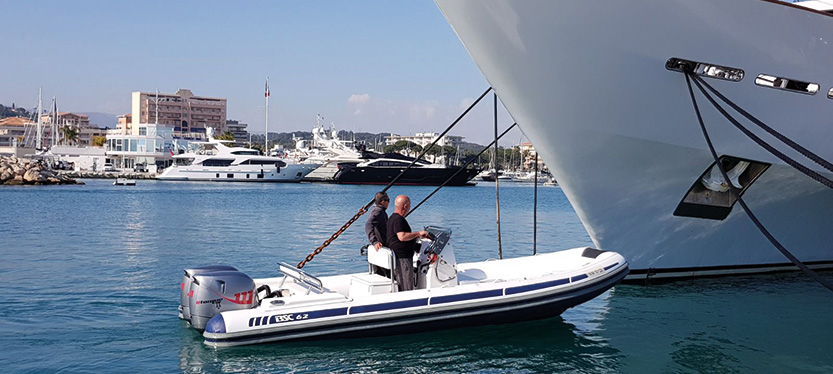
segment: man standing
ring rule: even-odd
[[[398,284],[398,291],[407,291],[415,289],[415,272],[413,266],[413,255],[419,251],[420,247],[416,240],[418,238],[429,238],[429,233],[425,231],[411,232],[411,228],[404,216],[410,211],[410,199],[405,195],[398,195],[395,200],[395,212],[387,219],[387,231],[388,235],[387,246],[394,252],[396,260],[396,264],[394,276]]]
[[[370,243],[377,251],[387,243],[387,221],[388,219],[386,211],[390,200],[387,194],[383,192],[377,192],[374,199],[375,200],[375,204],[371,213],[365,225],[366,234]]]
[[[375,203],[374,207],[365,225],[365,231],[371,246],[377,251],[387,243],[387,223],[388,217],[386,211],[389,204],[390,200],[387,194],[383,192],[377,192],[374,199]],[[390,270],[371,264],[371,271],[376,274],[391,278]]]

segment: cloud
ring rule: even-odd
[[[368,103],[370,100],[370,95],[366,93],[359,95],[355,94],[351,95],[348,99],[348,103],[351,104],[359,104],[359,105]]]
[[[475,101],[471,98],[466,98],[462,99],[459,105],[459,109],[462,110],[464,110],[471,106],[471,104]]]

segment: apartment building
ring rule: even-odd
[[[232,133],[234,136],[236,145],[241,146],[249,142],[248,136],[247,125],[236,120],[227,120],[227,131]]]
[[[180,89],[174,94],[139,92],[132,92],[131,133],[138,136],[139,127],[135,124],[144,124],[157,123],[161,125],[167,125],[174,128],[174,135],[197,133],[204,134],[207,127],[215,128],[215,133],[223,133],[227,131],[226,123],[227,117],[227,100],[223,98],[216,98],[195,96],[190,89]]]

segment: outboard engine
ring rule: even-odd
[[[458,284],[457,273],[457,264],[453,249],[447,245],[451,234],[451,229],[432,226],[429,226],[424,229],[431,235],[432,240],[423,242],[417,263],[417,288],[423,289],[455,286]]]
[[[225,311],[255,308],[258,304],[258,298],[255,283],[252,278],[242,272],[229,270],[222,270],[194,275],[190,288],[193,293],[189,300],[190,320],[191,326],[200,331],[204,330],[207,322],[216,315]]]
[[[190,318],[189,299],[192,294],[190,286],[194,275],[217,271],[220,270],[231,270],[236,271],[237,269],[231,266],[223,265],[211,265],[201,267],[186,269],[184,270],[184,274],[181,283],[181,302],[179,308],[179,317],[186,320],[190,321],[191,317]]]

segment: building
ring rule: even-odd
[[[116,129],[120,131],[120,133],[124,134],[128,134],[132,132],[132,113],[128,113],[117,117],[118,120]]]
[[[195,96],[190,90],[180,89],[174,94],[132,92],[131,112],[118,117],[117,128],[106,132],[106,161],[121,169],[134,169],[142,167],[152,173],[171,164],[171,155],[187,147],[191,141],[205,141],[207,127],[213,128],[217,134],[227,132],[226,119],[226,99]]]
[[[545,170],[546,168],[541,158],[530,142],[520,143],[517,147],[523,159],[523,168],[527,170],[533,169],[537,157],[538,166],[539,170]]]
[[[88,116],[82,114],[78,114],[69,112],[58,112],[56,122],[60,125],[69,125],[77,128],[80,127],[90,127],[91,125]],[[53,113],[46,113],[41,116],[43,124],[51,124],[53,120]]]
[[[13,147],[17,142],[21,142],[25,132],[26,124],[30,122],[29,119],[21,117],[10,117],[8,118],[0,119],[0,147]]]
[[[240,122],[236,120],[227,120],[226,123],[227,127],[227,131],[232,133],[234,136],[236,145],[240,146],[244,145],[249,142],[247,127],[248,125]]]
[[[386,138],[385,145],[393,145],[397,142],[402,141],[410,141],[424,147],[430,144],[439,137],[439,133],[429,132],[425,132],[421,133],[417,133],[413,136],[401,136],[396,134],[392,134]],[[447,146],[456,147],[462,143],[463,137],[459,136],[445,135],[437,142],[437,145],[442,147]]]
[[[143,124],[156,123],[173,127],[175,135],[190,136],[192,132],[205,134],[205,128],[210,127],[214,128],[215,133],[221,134],[226,132],[227,108],[227,102],[225,98],[196,97],[189,89],[180,89],[174,94],[132,92],[132,106],[130,122],[132,133],[137,134],[138,129],[136,124]]]
[[[68,126],[74,129],[78,132],[78,137],[72,144],[83,147],[88,147],[93,146],[93,137],[105,137],[108,129],[99,127],[90,123],[88,115],[78,114],[70,112],[59,112],[54,120],[57,124],[57,128],[58,144],[67,144],[63,137],[62,127]],[[41,118],[45,128],[50,128],[53,121],[53,113],[42,114]]]

